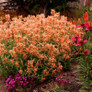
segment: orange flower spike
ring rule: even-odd
[[[69,55],[66,55],[65,59],[68,60],[70,58]]]
[[[33,72],[34,70],[35,75],[37,71],[37,70],[38,69],[34,67]]]
[[[5,19],[8,20],[10,20],[10,15],[8,14],[9,15],[5,15]]]
[[[52,75],[55,75],[56,73],[56,69],[52,71]]]
[[[7,52],[7,50],[4,50],[3,53],[6,54]]]
[[[4,60],[7,61],[7,58],[5,56]]]
[[[27,59],[27,55],[25,54],[23,54],[23,59],[26,60]]]
[[[27,68],[27,72],[30,74],[31,74],[31,70],[28,66]]]
[[[78,18],[78,24],[82,24],[80,18]]]
[[[21,59],[21,64],[23,67],[23,61]]]
[[[14,60],[12,59],[10,61],[12,65],[14,62]]]
[[[47,71],[45,75],[46,76],[48,76],[49,72]]]
[[[38,67],[39,63],[38,61],[35,66]]]
[[[19,63],[17,62],[15,62],[15,64],[18,68],[19,67]]]
[[[43,69],[43,74],[46,74],[47,70],[46,68],[44,71]]]
[[[1,62],[4,64],[6,64],[6,61],[4,60]]]
[[[55,14],[55,10],[53,9],[51,9],[51,15],[54,15]]]
[[[89,18],[87,11],[84,15],[84,19],[87,23]]]
[[[42,76],[41,79],[42,82],[46,79]]]
[[[19,72],[21,75],[23,71],[21,70],[19,70]]]
[[[54,64],[56,63],[52,64],[52,68],[56,68],[56,64]]]
[[[60,70],[63,70],[63,66],[61,64],[59,67]]]

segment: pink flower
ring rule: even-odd
[[[77,36],[76,37],[72,37],[73,43],[80,40],[78,39],[81,39],[81,37]]]
[[[84,42],[82,40],[78,42],[75,46],[80,46],[84,44]]]
[[[90,26],[86,28],[85,31],[87,31],[92,30],[92,26]]]
[[[88,40],[84,40],[83,42],[82,40],[78,42],[75,46],[80,46],[88,42]]]
[[[89,29],[88,26],[85,30],[86,32],[90,30]]]
[[[88,42],[88,40],[84,40],[83,43],[84,44]]]
[[[73,54],[70,55],[71,57],[75,55]]]
[[[80,39],[82,37],[77,36],[76,37],[72,37],[72,39]]]
[[[84,23],[80,25],[77,25],[77,28],[82,27],[88,27],[89,25],[89,23]]]
[[[83,55],[89,54],[89,50],[85,50],[83,53]]]
[[[77,25],[77,28],[82,27],[81,25]]]

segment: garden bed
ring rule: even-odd
[[[73,66],[71,70],[71,71],[62,72],[56,76],[58,77],[56,78],[62,78],[60,79],[64,78],[71,82],[70,84],[65,87],[64,88],[64,92],[78,92],[81,87],[82,86],[77,83],[78,81],[75,79],[79,77],[78,73],[73,73],[76,71],[77,67],[78,64],[74,63],[76,64],[73,64]],[[40,89],[43,88],[45,90],[51,90],[54,88],[55,84],[57,84],[54,80],[50,82],[43,83],[32,90],[33,89],[29,89],[28,92],[35,90],[36,92],[44,92]],[[0,77],[0,84],[1,82],[0,87],[0,91],[2,92],[6,92],[7,90],[6,91],[6,86],[4,77]],[[18,89],[19,92],[22,92],[21,89]],[[63,86],[62,84],[61,87]],[[50,91],[52,92],[54,91]],[[39,88],[39,91],[38,90]]]
[[[16,17],[11,19],[9,15],[6,15],[4,20],[0,22],[0,72],[2,76],[3,74],[6,81],[6,85],[8,92],[16,92],[18,91],[23,92],[27,92],[27,90],[34,89],[40,92],[42,91],[44,92],[48,89],[48,92],[52,92],[56,90],[58,90],[61,92],[61,90],[66,91],[73,92],[77,92],[81,87],[88,91],[92,90],[91,88],[92,84],[92,61],[92,43],[91,45],[92,37],[91,39],[92,35],[91,33],[92,29],[92,22],[88,21],[88,16],[87,11],[84,16],[84,21],[86,21],[86,23],[81,24],[81,20],[70,22],[71,21],[67,21],[67,17],[63,16],[60,16],[60,13],[56,13],[55,10],[51,10],[51,16],[46,17],[42,14],[35,16],[30,16],[23,18],[22,16]],[[77,69],[76,73],[73,72]],[[1,84],[4,85],[2,80]],[[78,70],[77,68],[78,65]],[[77,78],[78,80],[75,79]],[[79,84],[76,83],[78,82]]]

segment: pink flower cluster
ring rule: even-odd
[[[86,44],[88,41],[89,40],[82,40],[81,37],[77,36],[76,37],[72,37],[73,44],[74,42],[76,47]],[[85,50],[83,53],[83,55],[89,54],[89,50]],[[71,57],[74,56],[74,55],[76,52],[77,51],[73,51],[71,55]]]
[[[79,36],[75,36],[77,37],[72,37],[73,43],[74,43],[80,40],[82,38]]]
[[[23,76],[19,74],[17,74],[13,77],[11,74],[6,81],[6,86],[8,91],[10,92],[10,91],[14,92],[15,87],[18,85],[19,85],[23,88],[28,87],[26,86],[33,85],[31,87],[35,86],[37,81],[38,80],[34,77],[29,77],[31,78],[24,77],[23,79]]]
[[[88,42],[88,40],[81,40],[81,37],[79,36],[75,36],[77,37],[72,37],[73,44],[74,43],[76,43],[75,46],[80,46]]]
[[[63,83],[70,84],[72,82],[67,81],[69,80],[59,78],[55,78],[55,81],[59,83],[59,84]]]
[[[85,32],[89,31],[90,29],[92,32],[92,27],[91,23],[87,22],[88,23],[84,23],[80,25],[77,25],[77,28],[84,27],[85,27]]]
[[[88,42],[88,40],[83,40],[85,41],[81,40],[76,44],[76,46],[80,46]]]
[[[7,80],[6,81],[6,86],[8,91],[10,91],[14,92],[14,89],[16,84],[14,83],[16,83],[14,79],[13,80],[13,76],[9,76]]]

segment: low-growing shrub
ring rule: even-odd
[[[29,16],[24,18],[21,16],[10,19],[10,16],[8,15],[5,16],[6,20],[6,22],[0,21],[0,65],[2,69],[4,76],[6,76],[6,78],[11,75],[15,76],[18,72],[19,73],[23,76],[30,78],[31,76],[36,77],[39,82],[43,82],[45,80],[49,79],[62,71],[63,67],[66,69],[68,68],[68,64],[70,68],[69,60],[71,52],[71,48],[69,48],[73,45],[72,40],[71,38],[74,36],[80,36],[84,34],[81,32],[81,28],[76,28],[76,25],[72,24],[72,22],[67,21],[67,17],[61,16],[60,17],[60,13],[55,13],[55,11],[53,9],[51,12],[52,15],[47,17],[47,18],[42,14],[35,16]],[[64,66],[61,65],[63,64]]]

